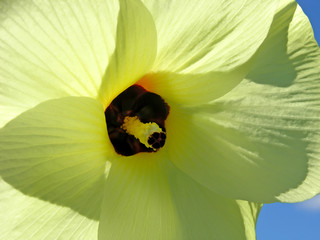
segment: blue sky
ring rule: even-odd
[[[257,225],[257,240],[320,240],[320,195],[310,200],[300,203],[291,204],[277,203],[264,205],[260,214]],[[316,39],[320,45],[320,0],[296,0],[300,5],[309,18],[314,30]]]
[[[314,30],[316,40],[320,43],[320,1],[318,0],[297,0],[298,4],[299,3],[303,10],[309,18],[309,20],[310,20]]]

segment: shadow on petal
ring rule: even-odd
[[[275,16],[268,35],[266,39],[262,44],[252,59],[253,65],[253,69],[246,78],[258,84],[275,86],[283,88],[291,86],[297,75],[294,64],[287,49],[288,40],[289,26],[293,18],[296,8],[296,3],[294,2],[286,6],[279,11]]]
[[[0,130],[0,175],[9,184],[23,193],[30,196],[59,205],[68,207],[91,219],[99,220],[103,189],[104,175],[106,167],[106,162],[110,145],[107,134],[102,105],[94,99],[83,97],[68,97],[59,99],[46,101],[27,111],[18,116]]]

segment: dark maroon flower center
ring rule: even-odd
[[[158,95],[148,91],[139,85],[133,85],[116,97],[108,107],[105,112],[105,114],[109,138],[114,147],[116,152],[122,155],[127,156],[133,155],[140,152],[155,152],[164,146],[166,137],[165,121],[169,113],[169,105]],[[135,136],[131,134],[123,127],[125,118],[130,118],[137,117],[142,124],[152,123],[160,128],[162,130],[160,131],[151,132],[147,139],[146,144],[144,144]]]

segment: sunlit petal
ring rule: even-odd
[[[273,14],[277,5],[277,1],[271,0],[240,0],[236,1],[230,0],[217,0],[213,1],[209,0],[196,1],[192,0],[174,0],[170,1],[144,0],[154,19],[157,28],[158,38],[158,54],[154,67],[154,71],[165,71],[201,73],[212,71],[224,71],[231,70],[247,61],[255,52],[267,35],[269,28],[273,18]]]
[[[110,172],[106,181],[104,198],[99,228],[99,239],[161,239],[165,240],[208,239],[255,239],[255,226],[257,215],[261,206],[256,204],[228,199],[215,194],[197,183],[174,167],[167,159],[165,155],[159,152],[159,154],[153,154],[147,153],[114,160]]]
[[[21,114],[0,130],[0,176],[6,182],[1,188],[1,209],[12,209],[12,213],[8,211],[6,217],[2,217],[6,222],[1,224],[1,230],[5,235],[7,239],[13,239],[14,235],[19,239],[36,239],[31,236],[45,239],[46,234],[62,234],[63,238],[72,239],[68,236],[77,236],[76,229],[82,228],[83,224],[88,223],[88,227],[80,230],[86,235],[97,227],[95,222],[99,219],[105,173],[110,166],[106,163],[109,157],[115,154],[107,135],[102,105],[94,99],[83,97],[67,97],[62,99],[46,101]],[[5,195],[13,196],[12,200]]]
[[[93,97],[97,95],[101,80],[110,57],[114,51],[116,26],[119,6],[115,0],[105,1],[77,0],[73,1],[59,0],[55,1],[45,0],[19,0],[15,1],[5,0],[0,2],[0,111],[1,115],[0,126],[3,126],[6,122],[27,109],[34,106],[42,101],[54,98],[71,95],[76,96],[89,96]]]
[[[168,103],[178,103],[185,106],[190,105],[196,105],[206,103],[216,99],[224,95],[231,90],[241,82],[250,69],[251,63],[247,63],[231,72],[214,72],[194,74],[189,73],[183,74],[171,72],[162,72],[150,73],[137,82],[152,92],[155,92],[163,97]]]
[[[157,32],[151,15],[144,5],[138,0],[134,1],[130,0],[120,0],[120,10],[118,20],[115,52],[112,57],[109,65],[104,75],[99,97],[103,102],[106,108],[114,98],[127,88],[138,80],[151,69],[157,52]]]
[[[5,182],[0,180],[0,197],[1,215],[0,222],[1,226],[0,230],[1,238],[4,239],[17,240],[22,239],[26,240],[43,239],[65,239],[72,240],[87,239],[94,240],[98,239],[97,233],[98,227],[98,220],[90,217],[81,215],[80,213],[73,209],[65,206],[53,204],[35,197],[29,196],[22,193]],[[89,204],[98,204],[100,199],[96,202],[92,202]],[[93,212],[95,211],[96,205],[93,205]]]
[[[319,166],[320,124],[320,70],[320,57],[319,48],[314,39],[311,27],[306,17],[294,1],[283,2],[279,9],[268,37],[255,56],[256,64],[246,80],[222,98],[210,104],[196,108],[172,111],[167,130],[168,138],[167,144],[170,145],[171,158],[174,163],[202,184],[218,192],[232,197],[261,202],[285,201],[290,202],[301,201],[311,197],[318,193],[320,188]]]

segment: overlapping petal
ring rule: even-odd
[[[319,192],[320,186],[319,170],[320,148],[320,51],[313,37],[312,29],[306,17],[294,1],[282,1],[274,20],[268,37],[256,54],[254,60],[255,64],[247,79],[225,96],[211,103],[200,107],[181,110],[171,111],[172,116],[167,129],[172,137],[168,139],[170,157],[174,163],[202,184],[222,194],[251,201],[266,202],[280,201],[291,202],[300,201],[310,198]],[[196,141],[186,141],[192,138]]]
[[[140,1],[120,0],[120,11],[117,1],[29,1],[1,2],[0,56],[0,104],[1,108],[0,153],[0,205],[5,206],[7,219],[2,218],[0,234],[8,239],[33,238],[97,239],[97,222],[99,222],[99,239],[255,239],[255,222],[261,206],[255,203],[229,199],[224,196],[260,202],[285,201],[301,201],[319,192],[320,184],[319,169],[320,120],[319,79],[320,54],[312,35],[312,30],[300,8],[296,9],[295,1],[282,0],[273,20],[273,14],[278,1],[230,0],[208,1],[144,1],[146,8]],[[143,153],[127,158],[117,156],[108,139],[103,111],[107,105],[122,91],[144,75],[141,84],[162,96],[170,104],[170,113],[167,122],[167,144],[157,153]],[[109,175],[110,158],[113,162]],[[91,97],[65,97],[70,95]],[[7,211],[17,205],[13,212]]]
[[[103,77],[103,81],[100,90],[99,98],[103,101],[105,108],[109,105],[114,98],[148,72],[151,68],[155,59],[157,51],[157,34],[153,19],[151,15],[144,5],[138,0],[134,1],[130,0],[120,0],[120,10],[118,20],[116,40],[116,48],[105,73]]]
[[[0,197],[1,215],[0,222],[2,227],[0,229],[1,238],[4,239],[16,240],[23,239],[27,240],[42,239],[54,240],[55,239],[68,239],[72,240],[87,239],[94,240],[98,239],[97,233],[98,229],[98,221],[84,216],[73,210],[67,207],[53,204],[34,197],[28,196],[20,192],[4,182],[0,181]],[[93,205],[92,208],[96,209],[97,205]]]
[[[277,1],[231,1],[227,0],[215,1],[182,1],[144,1],[155,20],[158,34],[158,54],[153,68],[153,72],[144,78],[141,83],[148,86],[151,91],[155,91],[169,101],[180,103],[186,105],[193,105],[207,102],[222,96],[240,83],[249,71],[251,64],[247,62],[254,54],[267,35],[273,18],[273,14],[277,5]]]
[[[115,154],[107,135],[103,107],[99,102],[90,98],[82,97],[68,97],[56,100],[48,100],[21,114],[0,130],[0,175],[4,182],[1,182],[1,209],[6,213],[5,217],[1,217],[1,237],[6,236],[5,239],[50,239],[58,236],[64,239],[95,239],[97,232],[97,223],[99,219],[103,194],[103,189],[105,173],[108,169],[108,158]]]
[[[45,100],[71,95],[76,96],[97,96],[103,74],[115,47],[115,37],[119,7],[117,1],[93,1],[89,0],[81,1],[73,1],[59,0],[55,1],[45,0],[19,0],[15,1],[5,0],[0,2],[0,110],[1,116],[0,127],[21,112]]]
[[[144,0],[144,2],[153,16],[157,28],[158,38],[158,53],[153,70],[156,71],[184,72],[201,73],[215,71],[226,71],[231,70],[244,63],[252,56],[263,41],[267,34],[277,5],[277,1],[271,0],[264,1],[248,0],[241,0],[237,1],[225,0],[209,1],[211,0],[197,1],[190,0],[186,1],[175,0],[171,1]]]
[[[154,154],[145,153],[126,158],[114,159],[107,179],[102,210],[99,227],[99,239],[164,239],[168,240],[203,239],[256,239],[254,230],[256,218],[261,206],[256,204],[224,198],[212,192],[195,182],[175,167],[168,160],[165,152]]]
[[[161,72],[151,73],[145,76],[136,83],[140,84],[150,91],[155,92],[164,98],[169,103],[180,104],[186,106],[192,106],[206,103],[216,99],[224,95],[231,90],[241,82],[249,70],[250,62],[230,72],[216,72],[193,74],[189,73],[185,74],[181,73],[165,72]]]

